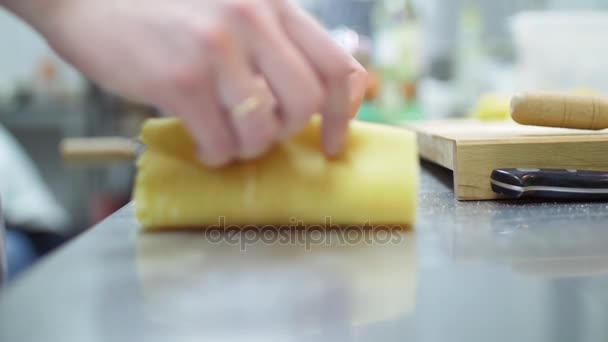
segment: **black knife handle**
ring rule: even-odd
[[[587,171],[570,169],[548,169],[514,168],[512,169],[498,169],[493,171],[491,175],[491,187],[494,192],[509,198],[530,198],[553,199],[576,200],[608,200],[608,172]]]

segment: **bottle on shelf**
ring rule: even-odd
[[[378,0],[373,14],[374,32],[374,56],[373,65],[381,82],[375,103],[379,110],[380,117],[378,121],[393,123],[420,118],[420,112],[417,105],[417,82],[420,74],[419,51],[419,25],[413,1],[409,0]]]

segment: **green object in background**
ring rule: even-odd
[[[411,121],[415,121],[423,119],[423,114],[422,110],[417,102],[413,102],[402,106],[398,109],[390,111],[383,110],[373,103],[366,101],[362,105],[358,113],[357,118],[363,121],[387,124],[396,124]]]
[[[422,120],[424,117],[423,112],[421,107],[417,101],[408,104],[400,117],[401,121],[415,121]]]
[[[359,120],[370,122],[380,122],[380,118],[381,118],[380,112],[376,106],[372,103],[365,101],[362,105],[358,112],[357,117]]]
[[[415,100],[416,94],[415,87],[421,71],[420,61],[418,58],[420,50],[420,27],[412,0],[378,0],[373,12],[374,32],[374,54],[373,59],[374,69],[380,75],[381,83],[378,94],[373,103],[363,109],[360,115],[362,120],[391,124],[420,119],[423,114]]]

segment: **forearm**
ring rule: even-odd
[[[4,7],[21,18],[37,30],[42,31],[51,24],[51,20],[55,15],[59,8],[65,4],[68,0],[0,0],[0,7]]]

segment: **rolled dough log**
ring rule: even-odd
[[[139,161],[134,194],[137,218],[145,229],[170,229],[199,228],[221,225],[283,225],[301,222],[307,226],[328,224],[345,226],[363,224],[411,227],[415,218],[419,166],[414,133],[404,129],[359,122],[352,123],[345,150],[341,156],[330,160],[323,154],[320,142],[320,119],[312,120],[308,127],[289,141],[278,146],[258,160],[238,163],[219,169],[209,169],[196,160],[194,142],[178,119],[150,119],[143,127],[141,139],[148,146]]]
[[[608,99],[603,97],[553,92],[538,92],[536,93],[524,93],[516,95],[512,98],[511,105],[511,115],[514,120],[520,124],[553,127],[594,130],[602,130],[608,128]]]

